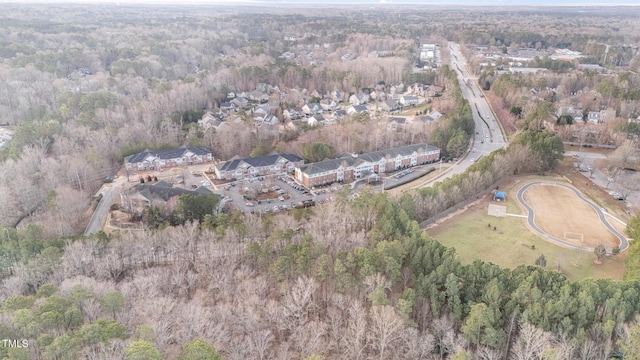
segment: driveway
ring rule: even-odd
[[[110,207],[113,201],[120,191],[121,185],[115,185],[111,187],[104,187],[103,196],[93,213],[88,225],[84,233],[85,235],[89,235],[97,233],[102,230],[107,216],[109,213]]]

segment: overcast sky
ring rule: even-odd
[[[222,4],[281,3],[326,4],[347,4],[351,3],[370,4],[421,4],[426,5],[433,4],[488,5],[494,6],[519,5],[590,5],[631,5],[640,6],[640,1],[636,0],[525,0],[0,0],[0,3],[37,3],[41,4],[52,3],[86,3],[137,4]]]

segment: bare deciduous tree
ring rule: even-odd
[[[543,351],[549,347],[551,336],[542,330],[528,323],[524,323],[520,327],[519,335],[511,350],[512,356],[518,360],[526,360],[540,357]]]
[[[402,328],[403,328],[402,320],[396,313],[393,307],[389,306],[375,306],[371,309],[370,316],[371,324],[369,334],[371,345],[378,353],[380,359],[384,359],[388,356],[387,351],[390,351],[393,346],[398,339]]]
[[[636,147],[636,143],[630,140],[626,140],[613,151],[609,157],[610,164],[618,168],[622,169],[631,168],[635,169],[640,159],[640,153]]]
[[[350,358],[358,360],[363,358],[365,355],[365,351],[369,344],[367,321],[367,311],[357,299],[351,305],[348,310],[349,316],[347,323],[344,340],[345,344],[345,352]]]
[[[296,329],[291,335],[290,340],[302,358],[306,358],[311,355],[316,354],[320,355],[326,352],[327,348],[325,339],[326,331],[326,326],[322,321],[311,320]]]
[[[411,359],[428,359],[435,348],[435,339],[430,333],[426,332],[420,333],[417,329],[410,327],[405,327],[400,334],[400,338],[402,345],[402,358]]]
[[[283,303],[283,315],[288,318],[291,318],[293,327],[292,329],[300,326],[306,323],[310,308],[313,304],[312,299],[314,293],[317,289],[318,285],[315,279],[304,276],[298,278],[295,283],[285,296]]]
[[[270,330],[266,329],[262,329],[264,330],[260,330],[254,331],[251,335],[251,342],[253,350],[260,360],[264,360],[267,355],[267,351],[270,345],[274,338]]]

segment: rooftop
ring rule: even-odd
[[[275,165],[279,163],[298,162],[304,160],[300,157],[293,154],[273,154],[264,156],[235,159],[230,160],[216,166],[222,171],[233,171],[239,168],[262,167]]]
[[[304,165],[300,167],[301,171],[308,174],[315,174],[334,170],[340,167],[353,167],[367,162],[372,163],[378,162],[384,158],[392,159],[398,156],[408,156],[414,153],[428,152],[440,150],[440,149],[432,145],[421,143],[422,144],[417,144],[394,148],[356,155],[352,155],[348,154],[338,158]]]
[[[144,151],[137,154],[132,155],[127,158],[127,162],[132,163],[136,163],[144,161],[148,156],[153,156],[153,157],[165,160],[168,159],[180,158],[184,156],[202,155],[206,155],[211,153],[210,151],[202,148],[188,147],[183,147],[175,149],[151,150],[148,149]]]

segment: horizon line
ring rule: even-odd
[[[572,3],[532,2],[532,0],[526,0],[502,3],[502,1],[490,2],[457,1],[450,2],[439,0],[430,1],[412,0],[391,0],[369,1],[365,0],[361,1],[319,0],[315,1],[295,0],[193,0],[189,1],[171,0],[163,0],[150,2],[149,0],[64,0],[57,1],[33,0],[20,1],[10,0],[0,0],[0,4],[11,5],[112,5],[120,6],[135,5],[157,6],[176,5],[188,6],[193,5],[232,5],[236,6],[257,5],[267,5],[271,6],[284,5],[303,5],[308,6],[312,5],[319,6],[327,5],[336,6],[350,6],[354,5],[387,7],[396,5],[429,6],[435,5],[442,6],[454,6],[503,8],[509,8],[522,6],[538,8],[553,7],[574,7],[578,8],[591,7],[640,7],[640,3],[633,2],[611,3],[607,2],[579,3]]]

